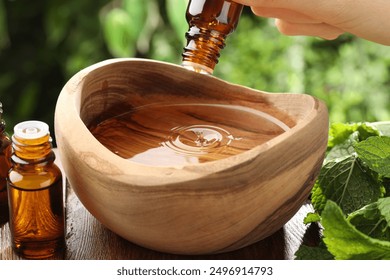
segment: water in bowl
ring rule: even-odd
[[[137,163],[153,166],[182,166],[203,163],[221,159],[241,153],[261,144],[287,131],[289,127],[274,117],[261,111],[242,106],[221,104],[152,104],[131,109],[125,113],[91,125],[89,129],[96,139],[111,151],[121,157]]]

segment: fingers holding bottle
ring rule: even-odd
[[[328,39],[334,39],[343,33],[347,32],[371,41],[386,45],[390,45],[390,38],[388,31],[390,28],[390,21],[388,21],[388,11],[390,11],[390,1],[386,0],[374,0],[370,1],[360,0],[320,0],[316,1],[306,0],[233,0],[236,2],[250,6],[255,14],[262,17],[276,18],[276,25],[280,32],[286,35],[303,35],[316,36]]]

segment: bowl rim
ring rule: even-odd
[[[274,147],[293,135],[300,132],[303,128],[317,117],[318,107],[325,107],[323,102],[310,95],[295,93],[272,93],[251,89],[251,91],[270,96],[275,95],[279,98],[286,94],[304,99],[309,109],[296,124],[287,131],[247,151],[226,158],[200,164],[190,164],[178,167],[172,166],[149,166],[124,159],[112,152],[97,140],[88,129],[80,116],[81,103],[80,96],[86,77],[98,69],[118,63],[147,63],[155,67],[174,67],[178,71],[182,71],[188,75],[203,75],[202,79],[215,79],[230,86],[242,86],[227,82],[213,76],[194,73],[178,65],[155,60],[135,58],[117,58],[102,61],[87,67],[76,73],[63,87],[58,98],[55,110],[55,133],[60,156],[65,153],[67,148],[71,148],[70,143],[80,151],[82,159],[89,167],[111,176],[116,176],[117,180],[124,180],[132,175],[134,185],[155,185],[158,176],[161,185],[193,180],[212,175],[236,167],[242,163],[250,161]],[[80,141],[80,134],[85,140]],[[70,131],[65,125],[72,127]],[[69,144],[64,146],[64,140]]]

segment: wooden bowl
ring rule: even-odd
[[[263,239],[281,228],[298,210],[308,197],[322,163],[328,139],[328,118],[326,106],[320,101],[308,95],[300,94],[271,94],[228,83],[214,77],[195,73],[175,65],[150,60],[134,59],[112,59],[93,65],[79,72],[66,83],[58,99],[55,115],[55,135],[61,159],[67,178],[82,203],[102,224],[125,239],[145,247],[165,252],[183,254],[210,254],[235,250]],[[149,166],[124,159],[103,146],[92,134],[88,128],[95,119],[104,120],[122,112],[116,110],[122,103],[135,107],[158,103],[176,103],[192,103],[232,104],[258,110],[272,116],[289,127],[286,131],[244,152],[222,159],[204,163],[181,166]]]

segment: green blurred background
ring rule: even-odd
[[[37,119],[47,122],[53,131],[53,121],[56,100],[63,86],[69,78],[81,69],[99,61],[115,57],[143,57],[180,64],[182,49],[185,43],[184,37],[187,27],[184,15],[188,0],[95,0],[91,1],[69,0],[40,0],[32,2],[17,0],[0,0],[0,100],[3,104],[8,133],[12,133],[12,127],[18,122],[30,119]],[[327,102],[331,122],[385,121],[390,119],[390,48],[346,35],[332,41],[306,37],[289,37],[281,35],[273,25],[273,21],[256,17],[246,8],[235,33],[230,36],[214,75],[231,82],[270,92],[294,92],[311,94]]]

